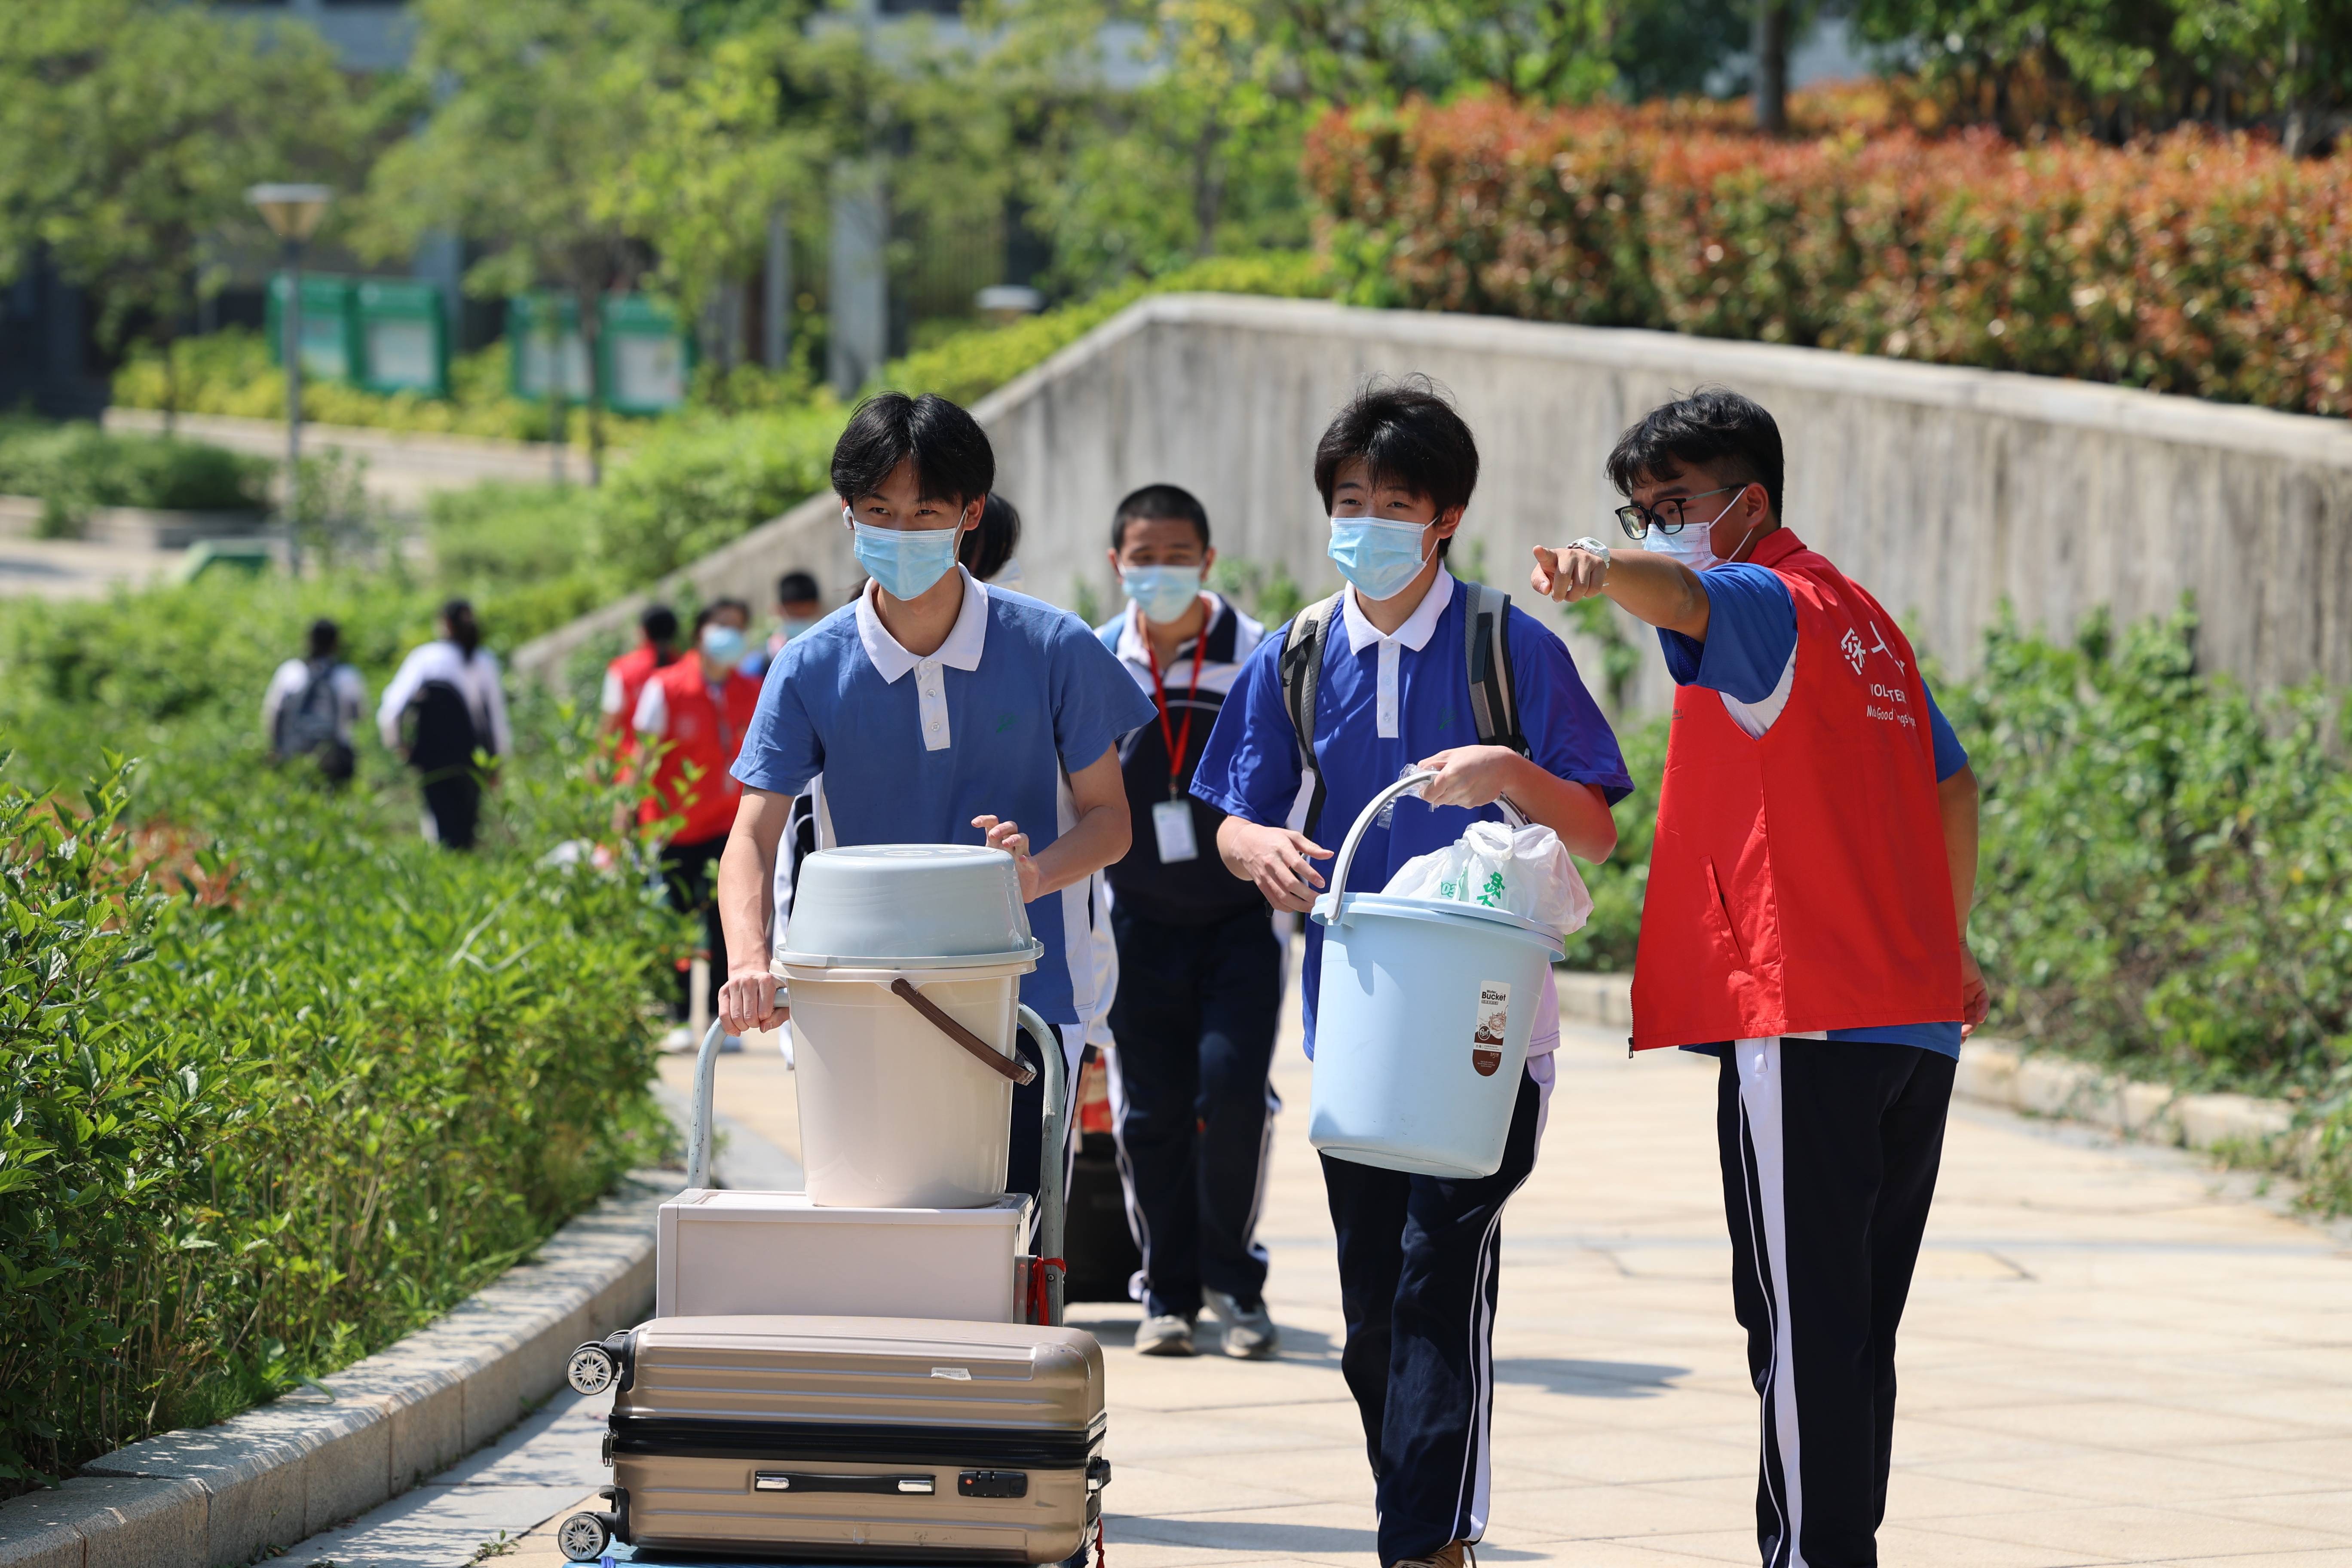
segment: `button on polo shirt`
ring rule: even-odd
[[[1360,655],[1367,647],[1379,646],[1375,703],[1376,734],[1382,739],[1400,738],[1399,668],[1403,649],[1418,653],[1425,647],[1454,596],[1454,580],[1443,566],[1412,615],[1392,634],[1382,634],[1362,611],[1353,586],[1344,589],[1342,613],[1350,654]]]
[[[949,668],[969,672],[979,669],[984,648],[988,618],[988,589],[959,565],[956,570],[965,577],[965,592],[956,622],[937,651],[920,658],[907,651],[883,626],[874,602],[878,587],[870,581],[854,606],[859,642],[884,682],[894,685],[912,670],[918,700],[918,734],[925,751],[946,751],[953,742],[942,669]]]
[[[1082,621],[1039,601],[982,585],[964,573],[962,605],[950,636],[936,653],[918,659],[882,630],[869,599],[841,609],[786,644],[762,684],[760,704],[732,773],[747,787],[797,795],[821,773],[833,844],[981,844],[972,818],[985,814],[1014,821],[1041,853],[1074,822],[1064,775],[1098,762],[1123,734],[1155,721],[1155,706]],[[1031,931],[1046,948],[1036,971],[1022,979],[1020,997],[1050,1023],[1074,1026],[1091,1006],[1092,975],[1073,976],[1069,954],[1087,957],[1087,881],[1026,906]]]

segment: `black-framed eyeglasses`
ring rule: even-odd
[[[1684,511],[1686,501],[1718,494],[1742,491],[1748,487],[1743,484],[1725,487],[1690,496],[1663,499],[1655,508],[1646,508],[1639,503],[1630,503],[1615,510],[1614,513],[1627,537],[1635,541],[1643,540],[1653,527],[1671,538],[1690,523]]]

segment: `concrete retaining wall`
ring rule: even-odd
[[[1591,533],[1617,538],[1601,460],[1622,428],[1672,392],[1717,382],[1748,392],[1775,412],[1788,444],[1787,521],[1909,619],[1948,668],[1969,668],[1984,626],[2006,597],[2028,624],[2063,632],[2097,605],[2131,618],[2168,611],[2191,589],[2202,608],[2201,660],[2264,689],[2318,674],[2352,683],[2352,425],[2079,383],[1668,334],[1212,295],[1148,299],[979,405],[1000,458],[1000,487],[1024,511],[1025,587],[1066,605],[1084,581],[1105,606],[1117,602],[1102,551],[1111,507],[1132,486],[1170,479],[1202,495],[1223,552],[1284,565],[1312,593],[1336,586],[1310,472],[1311,448],[1331,413],[1367,375],[1425,372],[1453,391],[1480,439],[1485,469],[1463,538],[1484,545],[1488,580],[1523,594],[1528,546]],[[700,584],[768,598],[776,571],[805,565],[835,590],[855,583],[829,498],[791,513],[685,574]],[[1635,700],[1655,708],[1666,694],[1657,659],[1645,658]]]

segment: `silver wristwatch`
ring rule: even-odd
[[[1598,538],[1585,536],[1570,542],[1566,548],[1583,551],[1600,557],[1606,570],[1611,561],[1611,551],[1609,546]]]

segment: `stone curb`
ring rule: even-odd
[[[2307,1156],[2312,1132],[2295,1130],[2294,1109],[2284,1101],[2231,1093],[2185,1094],[2165,1085],[2131,1080],[2062,1057],[2026,1052],[2012,1043],[1986,1036],[1970,1039],[1959,1060],[1954,1092],[1960,1098],[2027,1114],[2082,1121],[2142,1142],[2231,1155],[2253,1152],[2295,1171]],[[1631,1028],[1630,976],[1562,970],[1556,972],[1560,1016],[1604,1026]]]
[[[18,1498],[0,1510],[0,1568],[213,1568],[246,1563],[364,1512],[491,1440],[560,1386],[565,1361],[576,1344],[644,1320],[653,1302],[657,1207],[674,1189],[656,1180],[633,1180],[623,1191],[563,1226],[534,1256],[425,1328],[322,1380],[334,1400],[306,1389],[212,1426],[163,1433],[93,1460],[62,1488]]]

